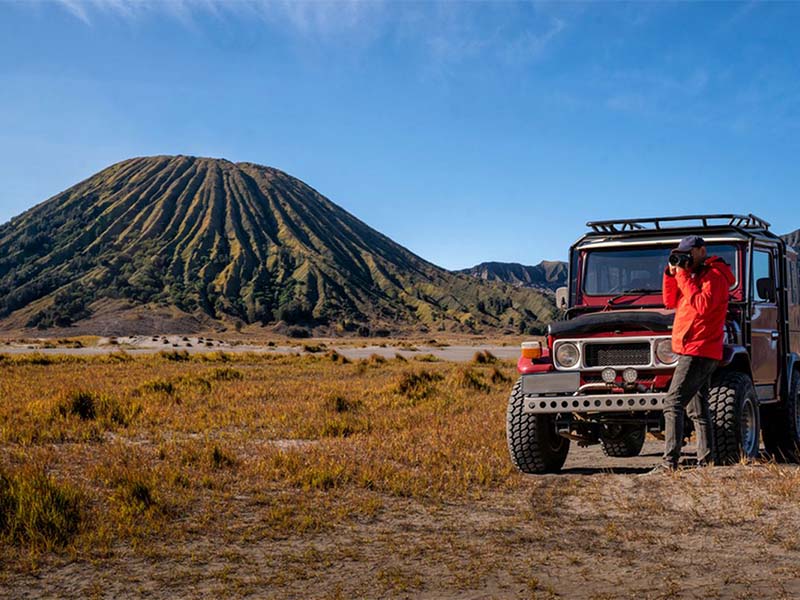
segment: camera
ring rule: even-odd
[[[676,252],[669,255],[668,261],[670,265],[675,267],[682,268],[686,268],[690,265],[692,261],[692,256],[688,253],[678,253]]]

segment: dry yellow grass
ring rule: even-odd
[[[166,353],[134,358],[122,353],[91,358],[32,355],[0,358],[0,585],[16,594],[55,595],[68,588],[76,595],[124,594],[289,597],[458,597],[476,590],[488,597],[677,597],[694,588],[705,597],[790,597],[798,590],[800,473],[793,467],[759,464],[685,472],[657,480],[605,473],[536,478],[517,475],[508,460],[504,434],[505,404],[513,365],[482,356],[469,365],[376,358],[351,362],[325,350],[301,356]],[[16,497],[34,507],[38,520],[16,520],[16,530],[4,524]]]
[[[491,445],[472,443],[473,438],[487,438],[486,406],[494,368],[455,369],[445,362],[416,369],[404,361],[378,357],[347,364],[335,353],[302,357],[210,354],[195,356],[171,352],[135,359],[123,354],[90,358],[32,355],[7,357],[0,362],[0,441],[6,450],[1,467],[12,474],[35,458],[61,479],[81,488],[99,523],[76,537],[72,545],[80,549],[83,537],[95,543],[98,530],[110,545],[123,533],[164,532],[164,528],[181,527],[168,519],[177,506],[187,508],[205,523],[217,520],[226,497],[248,497],[268,507],[256,528],[263,534],[278,536],[299,528],[324,529],[356,514],[374,515],[383,495],[432,500],[477,496],[487,489],[503,486],[512,475],[496,420]],[[406,383],[422,378],[424,389]],[[499,385],[497,399],[505,394]],[[320,512],[318,501],[328,508]]]

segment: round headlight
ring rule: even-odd
[[[655,349],[657,358],[662,364],[671,365],[677,362],[678,355],[673,352],[671,339],[662,339],[656,343],[656,347]]]
[[[635,368],[626,368],[623,372],[622,376],[624,381],[629,384],[635,383],[638,377],[638,374]]]
[[[601,377],[605,383],[610,384],[615,382],[617,375],[616,370],[610,367],[606,367],[601,373]]]
[[[555,359],[558,365],[565,368],[570,368],[574,366],[578,363],[580,355],[579,349],[575,344],[568,342],[559,345],[556,351]]]

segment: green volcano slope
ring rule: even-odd
[[[110,167],[0,226],[0,323],[5,327],[64,327],[77,322],[86,323],[110,306],[120,311],[158,307],[205,322],[305,325],[339,332],[362,329],[477,331],[501,330],[536,331],[553,316],[553,303],[540,293],[442,270],[372,229],[299,180],[273,168],[214,159],[177,156],[133,158]],[[151,333],[143,322],[140,333]]]

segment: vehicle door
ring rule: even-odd
[[[776,249],[765,246],[754,246],[752,254],[751,276],[750,285],[753,301],[751,319],[751,346],[752,350],[751,361],[754,382],[759,399],[768,399],[777,397],[775,386],[779,373],[780,336],[779,325],[779,310],[776,291],[777,277]]]

